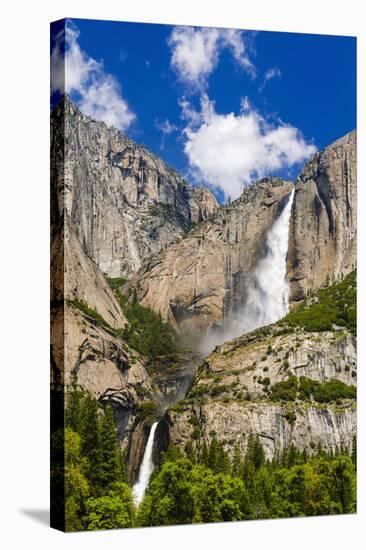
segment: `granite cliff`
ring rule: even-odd
[[[189,232],[177,243],[145,261],[138,272],[128,283],[126,291],[135,286],[141,303],[157,311],[176,326],[186,329],[204,329],[222,325],[232,319],[245,302],[247,278],[260,258],[265,254],[265,236],[286,203],[293,187],[291,182],[269,178],[261,181],[244,191],[241,197],[231,204],[218,210],[207,220],[203,222]]]
[[[292,301],[302,300],[307,292],[337,280],[351,271],[356,267],[357,242],[357,206],[356,202],[357,166],[357,131],[353,131],[315,155],[306,165],[295,183],[296,190],[290,229],[288,265]]]
[[[128,277],[136,271],[144,258],[160,250],[181,236],[193,225],[208,217],[218,206],[214,195],[206,188],[189,186],[178,173],[145,148],[129,139],[116,129],[84,115],[65,95],[60,103],[54,110],[51,117],[51,170],[53,201],[61,203],[70,219],[76,234],[88,257],[95,261],[103,273],[114,277],[121,276]],[[51,221],[52,227],[56,227],[61,213],[54,210]]]
[[[357,367],[356,354],[356,339],[354,330],[355,308],[355,280],[352,274],[330,294],[321,295],[301,309],[275,324],[244,335],[217,348],[200,366],[194,383],[184,400],[168,411],[166,416],[171,442],[183,448],[190,441],[205,442],[209,444],[213,436],[223,443],[230,455],[237,446],[244,454],[250,434],[258,435],[269,459],[291,446],[310,451],[320,446],[329,451],[334,451],[342,446],[350,449],[356,432],[355,388]],[[344,303],[348,302],[347,325],[341,327],[328,322],[329,300],[343,299],[346,290],[347,294]],[[343,311],[343,301],[339,307],[339,312]]]
[[[141,301],[178,327],[194,330],[205,330],[230,324],[245,303],[248,291],[248,278],[260,259],[265,255],[265,236],[284,206],[293,187],[292,183],[274,178],[265,178],[243,192],[241,197],[231,204],[216,211],[211,217],[194,228],[177,243],[145,260],[139,270],[131,279],[126,288],[136,287]],[[352,132],[315,155],[306,165],[295,183],[295,193],[290,220],[290,229],[288,249],[287,274],[290,284],[290,300],[294,303],[304,298],[308,292],[337,280],[354,269],[356,264],[356,133]]]

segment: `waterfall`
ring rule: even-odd
[[[140,504],[142,500],[150,479],[150,477],[154,469],[154,465],[152,457],[154,437],[158,422],[154,422],[151,428],[149,435],[142,462],[140,468],[139,476],[137,481],[133,487],[133,497],[136,505]]]
[[[246,293],[247,297],[245,305],[238,313],[237,318],[220,332],[208,334],[201,343],[200,350],[205,355],[209,354],[216,346],[262,326],[268,325],[277,321],[288,313],[289,307],[289,288],[287,278],[287,259],[290,218],[294,195],[293,189],[284,208],[267,233],[266,242],[266,254],[258,263],[256,267],[249,277],[246,286]]]
[[[286,205],[278,218],[273,224],[267,235],[266,242],[266,255],[258,263],[247,284],[247,301],[238,321],[240,332],[245,333],[277,321],[288,313],[289,307],[289,287],[286,275],[287,271],[287,260],[289,229],[289,225],[294,194],[293,189]]]

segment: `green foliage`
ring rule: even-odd
[[[194,465],[187,459],[182,458],[175,462],[165,462],[158,473],[152,481],[138,512],[137,525],[141,526],[156,525],[171,525],[227,521],[234,521],[245,519],[246,514],[250,514],[248,496],[243,481],[222,473],[216,474],[209,468],[203,465]]]
[[[326,382],[315,381],[303,376],[299,379],[291,373],[287,380],[279,382],[273,385],[270,392],[270,397],[274,400],[293,401],[297,398],[303,400],[314,400],[319,403],[325,403],[347,399],[356,399],[356,387],[347,385],[343,382],[337,379],[333,379]]]
[[[109,285],[113,291],[116,291],[127,282],[127,279],[123,277],[113,277],[115,278],[110,277],[106,277],[106,279]]]
[[[161,466],[156,470],[147,492],[138,511],[136,526],[180,524],[267,518],[290,517],[354,512],[356,505],[356,489],[355,466],[347,452],[343,450],[336,455],[328,455],[320,449],[317,454],[309,458],[306,452],[301,452],[293,446],[284,451],[280,457],[266,462],[263,448],[258,436],[249,435],[246,453],[243,457],[238,446],[236,448],[231,463],[221,444],[214,435],[208,448],[206,443],[187,446],[186,458],[170,449]],[[223,471],[222,463],[229,465]],[[194,461],[190,458],[194,454]]]
[[[157,414],[157,409],[155,403],[154,403],[150,401],[140,402],[139,407],[137,413],[137,418],[140,422],[141,421],[149,417],[155,418]]]
[[[88,460],[87,476],[93,489],[98,486],[98,478],[100,459],[101,443],[100,439],[99,404],[96,400],[87,393],[82,395],[80,406],[80,427],[79,432],[81,440],[81,449],[82,455]]]
[[[77,386],[75,378],[74,378],[67,395],[67,407],[65,413],[66,421],[66,425],[70,427],[73,431],[78,432],[80,431],[81,410],[81,404],[83,396],[83,393]]]
[[[104,328],[109,329],[107,330],[113,331],[112,327],[111,327],[97,311],[96,309],[90,307],[84,302],[80,300],[67,300],[68,305],[77,309],[89,317],[90,317],[98,324]]]
[[[357,467],[357,439],[356,435],[354,435],[352,441],[352,447],[351,456],[353,463],[355,466],[356,469]]]
[[[231,469],[230,461],[228,455],[225,451],[222,443],[217,441],[216,437],[214,436],[211,441],[210,445],[208,449],[207,465],[213,472],[218,473],[230,473]]]
[[[97,483],[102,493],[110,487],[118,480],[122,480],[122,474],[119,450],[117,444],[115,424],[112,410],[110,406],[105,407],[104,415],[100,421],[100,457],[98,472],[98,478]]]
[[[89,484],[86,478],[87,466],[87,459],[81,455],[81,445],[80,436],[69,427],[65,428],[65,486],[66,530],[71,531],[76,531],[82,529],[82,524],[81,517],[84,511],[84,502],[90,493]]]
[[[292,401],[296,399],[298,384],[298,380],[296,376],[290,374],[287,380],[275,383],[271,389],[271,397],[273,400],[277,400]]]
[[[296,421],[296,413],[293,411],[287,411],[285,415],[284,416],[286,419],[291,425],[295,423]]]
[[[133,290],[132,299],[121,293],[116,289],[115,294],[128,321],[128,325],[124,329],[121,334],[128,344],[147,358],[151,368],[158,371],[178,364],[180,348],[177,333],[170,324],[162,320],[161,316],[150,309],[139,304],[136,289]]]
[[[95,498],[91,498],[86,501],[86,511],[84,521],[86,530],[112,529],[132,527],[134,523],[134,508],[130,486],[123,483],[119,483],[105,495]]]
[[[259,469],[263,465],[265,461],[265,456],[263,447],[259,440],[259,437],[252,434],[249,435],[247,450],[245,458],[244,465],[250,463],[253,465],[255,470]]]
[[[80,300],[67,300],[68,305],[77,309],[92,319],[99,325],[117,337],[122,337],[131,347],[139,352],[148,360],[150,368],[157,371],[169,368],[176,368],[180,363],[181,345],[176,332],[169,322],[164,322],[159,314],[146,307],[142,306],[138,303],[136,289],[133,290],[131,300],[125,295],[120,292],[120,288],[126,281],[123,277],[111,278],[106,278],[117,299],[128,321],[128,325],[123,329],[113,329],[97,311],[97,310],[90,307],[84,302]]]
[[[266,460],[260,437],[249,434],[245,455],[236,447],[231,460],[223,444],[212,431],[209,445],[201,438],[189,441],[184,454],[180,449],[170,445],[164,455],[162,463],[155,470],[144,498],[136,514],[130,488],[126,483],[125,456],[119,452],[112,409],[108,406],[103,410],[95,399],[74,386],[68,392],[66,412],[65,447],[65,469],[66,527],[69,531],[119,528],[137,526],[182,524],[241,520],[259,518],[270,518],[343,513],[353,513],[356,509],[356,444],[354,440],[351,457],[343,447],[334,454],[328,454],[314,443],[312,457],[292,446],[271,461]],[[296,380],[296,391],[312,398],[322,384],[314,386],[305,379]],[[339,387],[326,386],[325,394],[339,395]],[[200,429],[199,419],[192,414],[191,421],[193,429]],[[287,411],[288,421],[291,421],[291,411]],[[151,404],[145,408],[151,413]]]
[[[285,324],[291,327],[301,327],[310,332],[332,330],[334,325],[347,327],[354,334],[356,334],[356,323],[357,319],[356,310],[356,300],[357,288],[356,271],[353,271],[342,280],[326,288],[318,290],[315,299],[308,300],[299,307],[294,309],[282,320],[280,324]]]
[[[74,381],[67,394],[65,441],[65,500],[66,530],[71,531],[86,529],[96,529],[125,527],[133,525],[134,510],[129,488],[126,484],[127,479],[125,457],[125,453],[121,453],[117,442],[116,427],[112,410],[110,406],[105,407],[103,411],[97,400],[87,393],[78,388]]]
[[[319,402],[322,403],[333,401],[341,399],[356,399],[356,388],[353,386],[349,386],[339,380],[335,379],[327,382],[317,384],[314,388],[313,393],[314,399]]]

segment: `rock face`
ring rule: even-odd
[[[125,317],[108,284],[97,266],[91,259],[87,257],[77,237],[67,221],[64,226],[58,233],[52,243],[51,249],[52,275],[51,282],[52,286],[51,293],[51,300],[58,301],[65,299],[71,301],[80,301],[97,311],[112,328],[123,328],[127,322]]]
[[[268,383],[272,385],[287,379],[290,372],[298,377],[304,376],[322,383],[336,378],[348,385],[355,385],[356,381],[355,375],[357,366],[356,355],[356,338],[346,330],[336,332],[331,331],[314,333],[302,332],[276,335],[276,330],[269,336],[261,336],[254,332],[220,346],[218,350],[205,359],[195,384],[196,390],[202,387],[209,392],[213,387],[223,398],[227,395],[232,396],[247,392],[254,399],[266,397],[266,385],[263,385],[263,378],[269,379]]]
[[[127,322],[112,292],[95,263],[86,256],[76,236],[65,221],[64,229],[55,238],[51,246],[52,269],[51,304],[51,336],[52,376],[53,384],[67,388],[73,380],[103,403],[110,403],[114,409],[118,419],[119,439],[126,445],[141,401],[159,399],[160,391],[153,383],[144,366],[144,359],[124,342],[117,330],[123,328]]]
[[[141,399],[142,394],[151,398],[154,392],[152,382],[143,365],[142,358],[122,341],[96,323],[86,315],[71,307],[67,307],[65,317],[67,329],[65,340],[66,353],[65,358],[65,384],[70,383],[72,374],[76,375],[78,383],[101,401],[109,401],[117,407],[132,408],[138,404]]]
[[[300,331],[283,334],[274,327],[268,332],[256,331],[225,344],[208,357],[200,368],[192,390],[181,404],[169,410],[166,418],[170,424],[170,437],[172,442],[184,448],[185,444],[196,437],[209,443],[214,435],[226,445],[226,449],[231,455],[237,445],[245,453],[250,433],[259,435],[267,456],[271,458],[292,444],[300,449],[313,449],[320,443],[325,449],[332,450],[341,445],[351,448],[352,438],[356,432],[356,416],[355,401],[345,400],[338,403],[320,404],[313,401],[303,401],[299,399],[287,403],[271,400],[270,390],[274,384],[288,379],[290,373],[298,378],[302,376],[322,382],[338,379],[351,386],[356,384],[356,338],[346,330],[311,333]]]
[[[161,392],[154,384],[146,370],[144,358],[129,347],[120,335],[120,330],[126,325],[127,321],[112,291],[95,262],[87,257],[77,237],[72,229],[70,221],[67,217],[61,225],[51,244],[51,339],[52,381],[53,387],[64,388],[67,397],[67,389],[73,380],[84,389],[102,402],[111,404],[118,419],[118,433],[122,447],[127,445],[141,401],[161,399]]]
[[[208,217],[218,207],[215,198],[207,189],[190,187],[175,171],[166,166],[164,162],[114,129],[84,116],[65,96],[52,114],[51,123],[51,330],[52,380],[53,388],[66,389],[73,379],[103,403],[111,402],[118,420],[118,429],[121,445],[128,448],[130,481],[135,478],[144,451],[145,437],[131,437],[132,432],[138,434],[138,412],[141,401],[161,401],[161,392],[145,369],[145,359],[127,345],[121,336],[121,331],[128,323],[104,275],[128,276],[136,270],[145,256],[157,251],[179,237],[193,225]]]
[[[216,438],[223,443],[226,451],[232,456],[236,446],[245,455],[250,434],[258,435],[264,449],[267,458],[271,459],[276,454],[293,445],[301,450],[305,449],[310,450],[321,444],[324,449],[333,450],[342,445],[350,449],[352,444],[352,439],[356,432],[356,412],[351,403],[341,410],[333,405],[326,408],[307,407],[300,405],[296,408],[296,420],[293,424],[287,420],[288,414],[288,408],[283,405],[270,404],[258,402],[254,403],[242,403],[234,401],[231,405],[218,401],[209,404],[205,404],[195,407],[190,407],[177,413],[171,411],[169,419],[171,423],[170,434],[172,443],[183,448],[187,442],[192,440],[192,416],[196,417],[201,428],[201,438],[209,443],[215,433]]]
[[[220,325],[224,322],[230,320],[245,302],[246,278],[252,270],[261,256],[265,254],[264,245],[266,233],[286,203],[293,187],[291,183],[276,179],[265,179],[245,191],[241,197],[230,205],[217,211],[213,216],[189,232],[182,240],[144,262],[137,274],[130,281],[126,290],[136,286],[140,302],[158,312],[176,326],[194,330]]]
[[[88,257],[94,260],[103,272],[111,276],[129,276],[138,269],[143,259],[180,237],[194,224],[204,219],[217,209],[217,201],[208,189],[190,187],[178,174],[157,157],[119,132],[82,114],[65,95],[58,107],[53,111],[51,119],[51,176],[53,183],[53,204],[57,203],[64,208]],[[56,227],[60,211],[52,213],[51,226]]]
[[[314,156],[305,166],[297,181],[290,231],[288,264],[292,300],[301,300],[309,290],[318,288],[337,279],[353,270],[356,265],[357,241],[356,243],[357,223],[356,187],[357,182],[356,147],[357,133],[353,131]]]

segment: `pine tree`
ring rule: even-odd
[[[79,433],[80,431],[81,407],[84,394],[77,386],[76,377],[74,376],[71,384],[68,389],[66,397],[67,405],[65,413],[66,426],[71,428],[75,432]]]
[[[216,473],[219,473],[230,474],[231,470],[231,466],[229,457],[227,452],[226,452],[222,443],[218,443],[217,447],[216,466]]]
[[[242,473],[242,468],[243,468],[241,452],[239,446],[235,446],[234,454],[232,464],[232,475],[235,477],[241,477]]]
[[[351,455],[352,461],[356,468],[357,470],[357,438],[355,434],[352,439],[352,444]]]
[[[301,462],[301,456],[299,451],[292,443],[291,445],[288,449],[284,451],[284,465],[288,468],[289,468],[296,464]]]
[[[122,481],[122,476],[120,459],[118,446],[117,443],[116,431],[112,408],[108,405],[104,411],[100,426],[100,458],[98,470],[98,485],[102,490],[106,490],[114,483],[118,481]]]
[[[256,470],[260,468],[265,462],[265,455],[263,447],[259,440],[258,435],[254,436],[253,434],[250,434],[248,442],[247,452],[246,454],[245,461],[250,461],[253,465]]]
[[[123,483],[128,483],[127,466],[127,462],[126,457],[127,453],[127,449],[125,449],[119,451],[119,462],[120,474],[120,478]]]
[[[196,463],[196,455],[191,441],[187,442],[187,443],[185,447],[185,453],[187,458],[194,464]]]
[[[218,443],[216,437],[214,436],[211,441],[208,452],[208,467],[214,472],[218,471],[217,470],[218,450]]]
[[[87,476],[91,486],[93,488],[97,486],[99,462],[100,462],[100,453],[101,449],[100,444],[100,434],[98,413],[99,411],[99,405],[96,399],[95,399],[88,394],[86,394],[82,402],[81,409],[80,427],[81,445],[81,452],[88,460],[88,464],[89,464]]]
[[[208,448],[206,443],[205,440],[200,451],[200,461],[203,465],[208,466]]]
[[[356,488],[353,464],[349,456],[345,455],[346,456],[340,456],[335,459],[332,464],[333,468],[333,490],[336,496],[336,501],[340,502],[342,509],[342,513],[348,513],[355,512],[355,498]]]

